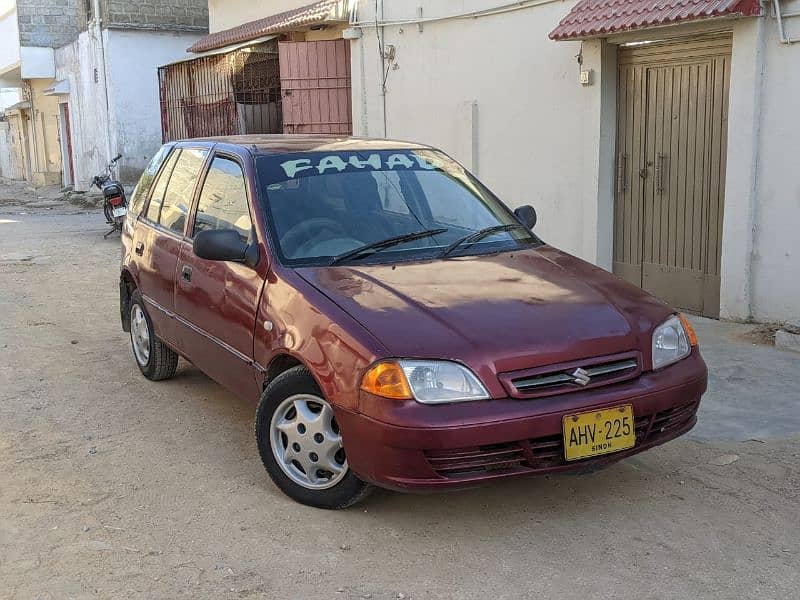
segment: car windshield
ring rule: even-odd
[[[441,152],[425,149],[334,152],[313,152],[260,156],[257,160],[257,170],[274,245],[283,263],[292,266],[319,266],[360,262],[379,263],[461,256],[513,250],[540,244],[539,240],[523,227],[503,204],[461,166]]]

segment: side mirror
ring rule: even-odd
[[[203,230],[194,236],[193,251],[198,257],[214,261],[230,261],[241,262],[255,268],[260,258],[257,244],[249,244],[241,238],[240,233],[232,229]]]
[[[535,226],[537,222],[537,215],[535,209],[529,205],[524,205],[514,210],[514,214],[521,223],[532,230]]]

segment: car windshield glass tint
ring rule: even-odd
[[[440,152],[432,150],[383,150],[379,151],[315,152],[260,156],[257,162],[258,177],[266,199],[265,205],[275,246],[283,262],[290,265],[326,265],[357,248],[406,235],[432,230],[443,230],[435,235],[425,236],[409,235],[409,241],[380,248],[374,252],[354,255],[343,262],[387,262],[435,258],[453,242],[471,233],[492,227],[518,223],[512,213],[460,165]],[[451,257],[516,249],[540,242],[523,227],[500,230],[453,252]]]

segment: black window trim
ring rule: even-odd
[[[255,235],[252,241],[259,242],[259,237],[254,216],[254,205],[253,196],[249,179],[247,173],[245,162],[240,155],[223,148],[219,148],[215,145],[209,153],[209,158],[203,170],[199,179],[191,209],[187,222],[184,234],[184,239],[191,242],[194,238],[194,228],[197,210],[204,185],[214,159],[218,157],[230,160],[234,162],[240,167],[245,187],[246,197],[251,224],[251,235]]]
[[[175,151],[180,150],[201,150],[207,153],[204,161],[198,173],[198,177],[194,187],[190,202],[192,208],[189,213],[192,217],[192,224],[194,211],[199,195],[199,184],[201,180],[204,181],[209,164],[209,159],[212,155],[216,144],[205,145],[192,142],[186,143],[177,143],[173,145],[172,149],[163,162],[156,179],[150,189],[146,200],[146,204],[139,216],[139,220],[161,233],[169,235],[177,240],[186,241],[192,241],[186,236],[189,219],[188,215],[182,234],[162,225],[162,224],[147,217],[147,214],[152,196],[153,191],[164,172],[164,168]],[[175,165],[181,159],[178,156]],[[169,188],[169,179],[165,190]],[[159,208],[159,222],[161,211]],[[171,178],[172,172],[169,173]]]
[[[151,184],[146,193],[143,201],[141,210],[137,213],[133,213],[137,222],[142,215],[146,215],[147,209],[149,208],[150,198],[153,190],[164,168],[176,146],[176,142],[165,142],[153,156],[151,160],[160,152],[162,148],[167,147],[168,151],[162,160],[154,176]],[[148,164],[140,177],[141,178],[144,173],[150,165]],[[128,213],[132,212],[129,207]],[[130,199],[132,202],[133,198]]]

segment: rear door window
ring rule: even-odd
[[[163,199],[159,222],[163,226],[179,234],[183,234],[186,221],[192,203],[195,187],[206,158],[208,151],[204,149],[183,148],[171,174]]]
[[[165,159],[173,146],[164,144],[153,157],[148,165],[143,172],[132,194],[129,208],[129,212],[134,215],[138,215],[142,209],[158,172]]]
[[[201,191],[197,208],[193,234],[206,230],[221,229],[235,229],[245,242],[249,239],[253,227],[249,210],[244,176],[241,166],[234,160],[220,156],[215,156],[210,166]]]

